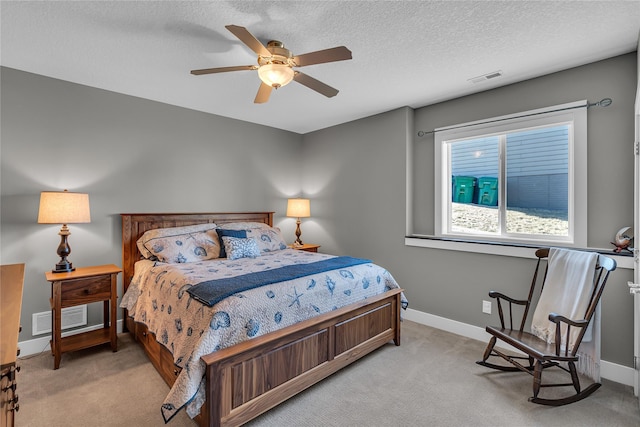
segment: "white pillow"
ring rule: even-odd
[[[256,229],[272,228],[268,224],[260,222],[234,222],[230,223],[221,224],[220,228],[235,230],[243,230]]]
[[[155,257],[162,262],[174,263],[193,262],[216,258],[220,255],[220,245],[218,236],[215,230],[218,226],[212,222],[204,224],[148,230],[137,241],[138,248],[143,257],[150,259]]]
[[[247,234],[247,238],[254,238],[256,241],[261,252],[262,253],[272,252],[282,250],[287,248],[287,244],[283,237],[280,229],[276,227],[272,227],[265,223],[253,222],[238,222],[234,223],[230,223],[220,226],[226,229],[237,230],[246,230]]]

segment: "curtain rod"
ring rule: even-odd
[[[556,112],[579,108],[603,107],[607,107],[612,104],[612,98],[604,98],[598,102],[592,103],[588,103],[584,105],[563,108],[541,112],[528,114],[524,114],[519,116],[511,116],[507,118],[501,119],[491,120],[481,123],[483,124],[488,123],[492,123],[519,118],[529,117],[542,114],[547,114],[552,112]],[[478,125],[480,123],[474,122],[476,123],[449,127],[445,129],[448,130],[456,129]],[[426,131],[420,131],[416,132],[418,137],[423,137],[428,134],[432,134],[436,132],[436,130]]]

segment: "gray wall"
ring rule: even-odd
[[[311,198],[312,217],[303,222],[303,233],[308,241],[323,244],[322,251],[344,255],[348,254],[370,258],[382,264],[394,274],[398,269],[388,264],[396,251],[404,248],[405,223],[404,219],[405,193],[405,143],[407,132],[407,122],[412,120],[413,112],[408,107],[304,135],[303,162],[303,193]]]
[[[121,233],[119,212],[173,212],[276,211],[276,222],[288,236],[294,236],[295,220],[284,217],[287,198],[300,193],[300,172],[294,167],[300,156],[302,140],[300,135],[40,76],[2,67],[1,82],[1,218],[0,261],[5,264],[26,262],[21,341],[31,338],[32,314],[49,310],[50,287],[43,274],[56,264],[60,225],[36,224],[40,191],[70,190],[89,193],[92,223],[70,225],[71,260],[76,267],[111,263],[121,265]],[[98,324],[101,318],[100,306],[90,305],[89,324]]]
[[[498,318],[482,314],[480,302],[491,288],[513,293],[525,285],[533,267],[531,260],[405,246],[407,152],[417,171],[413,178],[416,231],[432,232],[433,166],[432,140],[415,137],[417,131],[581,99],[597,100],[611,96],[614,105],[589,112],[589,245],[605,248],[616,229],[633,221],[633,159],[630,153],[633,139],[633,100],[636,84],[636,53],[416,110],[404,108],[304,135],[298,135],[2,68],[1,263],[27,262],[21,341],[30,338],[32,312],[48,310],[49,288],[42,273],[56,264],[57,226],[36,225],[39,192],[66,188],[91,194],[92,224],[71,225],[72,261],[78,265],[113,263],[120,265],[120,212],[173,211],[274,210],[285,235],[293,236],[294,221],[283,217],[287,197],[300,194],[311,197],[312,218],[302,219],[302,241],[321,244],[321,251],[367,257],[385,266],[406,290],[411,308],[480,327]],[[603,301],[603,360],[632,366],[633,348],[633,305],[625,283],[633,277],[630,270],[615,271]],[[245,174],[237,174],[240,166],[248,167]]]
[[[591,247],[611,248],[609,241],[620,227],[633,224],[633,105],[636,88],[636,54],[634,53],[543,77],[418,109],[411,119],[412,110],[402,109],[304,135],[303,162],[304,166],[303,191],[313,199],[313,217],[302,226],[307,240],[321,243],[326,251],[368,257],[385,266],[405,289],[411,307],[420,311],[482,327],[488,323],[497,323],[497,313],[490,316],[481,313],[481,299],[487,299],[488,290],[495,289],[517,296],[526,292],[534,265],[533,260],[404,246],[405,208],[406,137],[414,141],[409,150],[415,173],[411,183],[416,206],[413,212],[415,232],[433,234],[433,137],[416,137],[417,130],[430,130],[439,127],[584,99],[594,102],[608,96],[615,102],[609,107],[590,110],[588,118],[589,193],[588,210],[588,242]],[[632,270],[618,269],[612,276],[602,302],[602,359],[632,367],[633,351],[633,300],[629,297],[626,282],[632,279]]]

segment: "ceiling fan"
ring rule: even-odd
[[[266,47],[259,41],[244,27],[233,25],[227,25],[226,28],[258,55],[257,60],[258,65],[235,66],[192,70],[191,74],[198,75],[247,70],[258,70],[258,75],[262,81],[255,99],[253,103],[264,103],[268,101],[273,88],[277,89],[287,84],[293,80],[327,97],[332,97],[337,94],[338,90],[292,68],[331,62],[352,59],[351,51],[343,46],[322,50],[294,56],[280,41],[272,40],[268,42]]]

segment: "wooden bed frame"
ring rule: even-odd
[[[400,324],[401,288],[365,300],[207,355],[201,358],[206,365],[206,400],[197,419],[200,426],[238,426],[247,422],[390,341],[400,346]],[[273,225],[273,212],[255,212],[251,213],[122,214],[123,284],[125,292],[134,274],[134,264],[141,258],[136,243],[143,233],[150,229],[208,223],[222,224],[231,222],[250,221]],[[125,328],[141,343],[151,362],[171,387],[181,369],[173,364],[173,357],[142,324],[133,321],[125,312]]]

